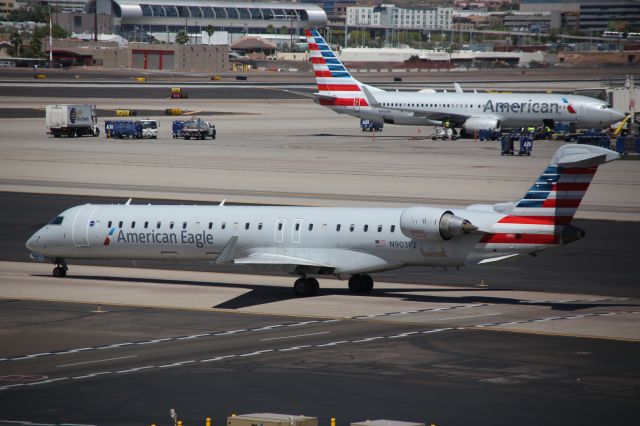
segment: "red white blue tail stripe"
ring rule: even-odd
[[[516,202],[513,208],[494,225],[495,233],[486,233],[481,242],[489,244],[517,246],[530,245],[535,247],[557,245],[561,243],[561,235],[563,227],[571,222],[600,164],[617,158],[617,154],[606,149],[592,146],[567,145],[560,148],[549,165],[531,187],[522,199]]]
[[[368,106],[361,89],[361,84],[354,78],[351,75],[347,69],[335,55],[324,39],[317,30],[306,30],[307,43],[319,92],[320,105],[331,106]]]

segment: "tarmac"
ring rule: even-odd
[[[452,206],[510,201],[521,197],[561,143],[548,141],[536,142],[532,157],[501,157],[497,142],[433,142],[428,128],[386,126],[381,134],[362,133],[355,118],[337,115],[314,104],[303,90],[294,89],[298,98],[278,97],[284,88],[270,89],[273,98],[256,99],[262,88],[225,88],[246,99],[120,99],[92,96],[62,86],[44,96],[16,97],[0,95],[0,110],[16,108],[30,111],[25,118],[0,118],[0,326],[0,424],[169,424],[168,409],[175,408],[186,425],[202,423],[207,415],[220,424],[230,413],[275,412],[318,416],[321,424],[336,416],[339,425],[366,419],[384,418],[438,424],[517,425],[565,425],[637,424],[640,295],[634,277],[640,221],[639,162],[629,158],[605,165],[598,172],[578,212],[576,224],[588,230],[585,239],[540,256],[484,268],[443,271],[409,268],[377,275],[374,293],[364,296],[350,295],[343,281],[322,278],[319,297],[294,299],[291,277],[218,269],[206,264],[170,265],[78,262],[65,280],[51,277],[51,266],[26,260],[25,238],[63,208],[84,202],[133,202],[212,203],[224,200],[241,203],[314,205],[395,206],[421,203]],[[219,137],[214,141],[175,141],[170,135],[172,117],[160,116],[160,139],[137,141],[96,138],[55,139],[46,135],[43,119],[35,115],[46,103],[95,103],[101,110],[132,108],[154,112],[178,105],[215,121]]]

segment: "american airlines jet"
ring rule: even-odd
[[[64,277],[67,273],[67,261],[73,259],[109,259],[203,261],[218,264],[238,264],[283,271],[299,276],[294,286],[296,296],[315,295],[320,287],[313,275],[349,275],[348,288],[355,293],[371,292],[374,280],[368,274],[407,266],[456,267],[494,262],[563,245],[583,237],[585,232],[570,223],[599,165],[617,159],[619,154],[603,148],[587,145],[564,145],[556,152],[548,166],[521,199],[512,203],[489,205],[472,205],[465,208],[444,208],[425,206],[412,206],[404,208],[366,208],[227,206],[117,205],[79,205],[62,212],[30,238],[26,244],[33,259],[54,263],[53,276]]]
[[[338,113],[397,125],[440,125],[447,120],[455,128],[460,128],[470,135],[479,130],[498,130],[544,125],[552,128],[557,121],[573,123],[576,128],[603,128],[624,119],[624,114],[613,109],[605,102],[591,97],[557,94],[513,93],[475,93],[463,92],[458,84],[455,91],[450,93],[429,91],[411,92],[386,91],[364,84],[355,79],[337,57],[317,30],[306,31],[309,52],[319,91],[314,94],[316,102]]]

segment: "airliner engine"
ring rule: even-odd
[[[469,117],[463,125],[465,131],[472,134],[473,132],[481,130],[495,130],[499,131],[501,127],[501,123],[498,118],[486,117]]]
[[[478,228],[465,219],[456,216],[450,211],[432,207],[409,207],[404,210],[400,219],[400,225],[401,231],[406,237],[422,240],[448,240],[455,236],[470,232]]]

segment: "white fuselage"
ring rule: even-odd
[[[547,94],[463,93],[394,92],[383,91],[372,92],[380,106],[372,107],[368,106],[352,107],[331,106],[335,111],[359,117],[396,124],[413,124],[417,125],[438,124],[444,121],[437,116],[450,117],[459,117],[497,118],[500,122],[500,127],[504,129],[543,125],[559,121],[573,123],[579,128],[602,128],[621,120],[622,114],[610,108],[606,103],[596,99],[582,96]],[[450,119],[463,125],[466,119]]]
[[[309,259],[313,273],[337,274],[380,271],[410,265],[459,266],[478,263],[484,259],[536,251],[551,247],[547,244],[489,244],[480,242],[485,233],[502,232],[496,222],[505,215],[494,212],[466,209],[448,209],[452,214],[470,220],[480,231],[454,237],[447,241],[437,238],[420,240],[407,237],[401,230],[400,220],[405,208],[351,208],[219,206],[105,205],[88,204],[71,208],[60,214],[62,224],[47,224],[26,243],[28,248],[48,258],[117,259],[163,259],[215,261],[233,236],[238,238],[233,255],[235,262],[268,267],[270,263],[283,264],[289,256],[293,264]],[[296,272],[285,265],[277,268],[272,268]],[[277,261],[268,262],[269,256],[277,257]]]

